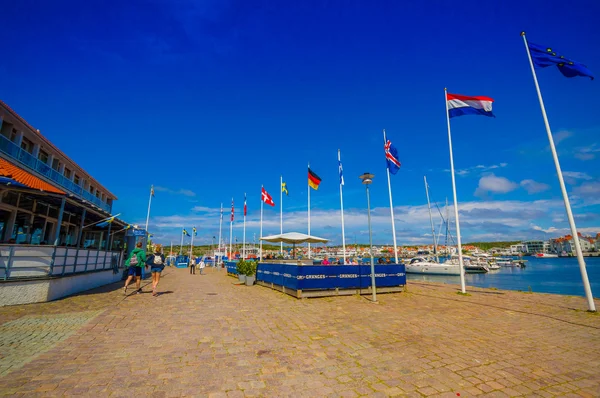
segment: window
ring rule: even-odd
[[[69,169],[65,167],[64,171],[64,175],[66,178],[71,179],[72,171]]]
[[[74,177],[74,182],[76,185],[80,185],[80,178],[76,173]]]
[[[89,192],[93,194],[94,192],[94,187],[91,185],[90,184],[89,191]]]
[[[32,153],[33,149],[33,144],[30,140],[23,136],[21,144],[21,148],[29,153]]]
[[[16,142],[17,138],[17,130],[13,128],[11,132],[10,139],[12,142]]]
[[[98,198],[100,198],[100,191],[96,191],[95,197],[96,196]]]
[[[54,158],[52,162],[52,168],[57,171],[58,171],[60,164],[60,163],[59,159],[55,158]]]
[[[49,156],[48,153],[43,150],[40,149],[38,156],[38,158],[41,162],[45,163],[49,162],[48,161]]]
[[[19,193],[17,193],[13,191],[6,191],[2,199],[2,202],[9,205],[16,206],[17,206],[18,201],[19,197]]]

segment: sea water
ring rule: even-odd
[[[501,267],[501,269],[482,274],[465,274],[466,285],[489,288],[491,287],[501,289],[584,296],[585,294],[577,257],[550,258],[522,257],[527,260],[525,268],[509,267]],[[600,257],[585,257],[586,267],[588,276],[594,297],[600,297]],[[408,283],[412,281],[424,281],[460,284],[460,276],[407,274]]]

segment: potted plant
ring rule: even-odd
[[[247,261],[243,260],[239,260],[236,264],[236,269],[238,274],[238,278],[240,282],[246,282],[246,265]]]
[[[254,283],[256,278],[257,262],[255,261],[246,261],[245,270],[246,278],[245,282],[247,286],[252,286]]]

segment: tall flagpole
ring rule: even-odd
[[[596,310],[590,284],[587,273],[586,266],[583,256],[578,234],[573,215],[557,153],[551,131],[539,85],[525,34],[525,32],[521,32],[526,49],[531,68],[534,81],[537,92],[540,105],[553,158],[561,189],[569,223],[575,245],[576,253],[582,278],[589,311],[595,312]]]
[[[180,256],[183,252],[182,253],[183,240],[184,236],[183,232],[183,228],[182,227],[181,240],[179,251]]]
[[[388,186],[390,205],[390,209],[392,225],[393,240],[395,259],[395,263],[397,264],[399,263],[398,259],[398,255],[396,235],[394,215],[393,208],[392,194],[389,168],[386,163],[386,167]],[[385,129],[383,129],[384,145],[387,143],[386,134]]]
[[[193,252],[193,247],[194,233],[195,235],[194,231],[195,227],[193,227],[192,232],[190,247],[190,259],[192,258]]]
[[[428,185],[426,180],[426,176],[424,176],[424,184],[425,184],[427,200],[428,204],[428,208],[430,220],[432,232],[433,241],[434,249],[434,253],[437,259],[437,256],[438,258],[436,239],[434,226],[432,217],[431,208],[428,190]]]
[[[245,194],[244,207],[243,214],[244,212],[243,225],[243,242],[242,259],[245,259],[246,257],[245,245],[246,241],[246,192]]]
[[[148,229],[150,213],[152,197],[154,193],[154,189],[152,184],[151,188],[149,200],[149,204],[148,206],[146,222],[145,226],[146,234],[148,233]]]
[[[308,185],[308,235],[312,234],[311,233],[310,222],[310,194],[311,188],[309,183]],[[311,245],[312,244],[308,243],[308,257],[310,260],[311,256]],[[310,164],[308,164],[308,168],[310,171]]]
[[[219,234],[219,252],[221,252],[222,248],[222,230],[223,212],[223,205],[221,202],[220,209],[220,215]],[[222,262],[223,256],[222,254],[221,257],[220,262]]]
[[[465,278],[463,260],[461,239],[458,208],[456,189],[452,145],[450,123],[448,110],[447,89],[444,87],[445,95],[446,110],[449,146],[450,158],[451,172],[452,182],[454,201],[454,207],[456,223],[457,241],[460,271],[461,291],[463,294],[466,293],[465,282]]]
[[[260,224],[260,229],[259,256],[260,261],[262,261],[262,246],[263,218],[263,209],[264,201],[262,197],[261,195],[261,207]],[[262,196],[262,191],[264,190],[264,186],[261,186],[261,194]]]
[[[233,215],[233,197],[232,199],[232,214],[230,217],[230,230],[229,249],[229,255],[232,256],[232,233]],[[229,261],[231,261],[231,258],[227,257],[229,258]]]
[[[283,204],[282,199],[283,189],[283,185],[282,174],[280,177],[280,234],[283,234],[283,227],[282,214]],[[283,242],[280,242],[280,254],[283,254]]]
[[[343,255],[343,263],[346,264],[346,257],[345,234],[344,220],[343,197],[343,177],[341,165],[341,158],[340,151],[338,148],[338,162],[340,170],[339,169],[340,175],[340,199],[341,213],[342,233]]]

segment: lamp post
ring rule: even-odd
[[[369,186],[372,182],[374,175],[367,172],[360,176],[359,177],[366,188],[368,215],[369,240],[370,254],[371,275],[372,291],[372,301],[377,303],[376,294],[375,272],[374,263],[373,253],[372,246],[372,235],[371,224],[370,207],[370,203]]]

